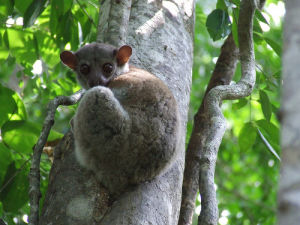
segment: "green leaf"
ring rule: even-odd
[[[24,15],[24,14],[33,1],[34,0],[15,0],[15,6],[18,11],[23,15]]]
[[[234,103],[232,106],[232,109],[235,110],[241,109],[243,107],[247,105],[248,101],[247,99],[243,98],[239,100],[238,103]]]
[[[237,7],[238,6],[240,5],[240,0],[231,0],[230,2],[234,3]]]
[[[4,185],[3,184],[4,177],[6,173],[6,171],[9,165],[12,161],[12,158],[10,150],[2,143],[0,141],[0,186]]]
[[[226,10],[227,8],[227,7],[224,0],[218,0],[217,3],[216,7],[217,9]]]
[[[5,33],[5,29],[0,29],[0,60],[3,61],[1,60],[6,60],[9,54],[9,51],[5,43],[5,39],[4,35]]]
[[[0,113],[0,128],[9,118],[9,114],[12,114],[17,112],[17,105],[13,97],[14,91],[11,90],[5,87],[0,84],[0,101],[2,105],[1,104]]]
[[[263,31],[261,27],[257,18],[254,18],[253,23],[254,21],[253,26],[253,31],[259,33],[261,33],[262,35]]]
[[[263,15],[260,10],[256,10],[255,15],[258,20],[268,25],[270,24],[268,22]]]
[[[273,40],[267,37],[264,37],[264,39],[269,46],[270,44],[270,46],[276,53],[280,58],[282,53],[282,48],[280,44],[279,44]]]
[[[4,142],[16,151],[22,153],[32,153],[32,150],[38,138],[40,130],[38,124],[33,123],[26,121],[8,121],[3,125],[2,130],[2,137]]]
[[[258,129],[259,134],[262,140],[270,152],[280,161],[281,161],[281,159],[277,153],[273,148],[272,146],[264,136],[260,130]]]
[[[32,26],[37,18],[43,11],[45,8],[45,3],[48,1],[42,0],[34,0],[27,9],[24,15],[24,19],[23,26],[25,28]]]
[[[253,34],[253,38],[256,44],[261,44],[264,40],[264,39],[261,33],[255,32],[254,30]]]
[[[12,14],[14,6],[14,1],[12,0],[1,0],[0,3],[0,16],[6,17]]]
[[[215,41],[225,37],[231,32],[231,24],[228,13],[226,11],[218,9],[217,9],[213,11],[213,12],[209,14],[207,18],[206,25],[208,31],[212,39]]]
[[[272,113],[272,108],[268,95],[262,90],[259,91],[260,101],[263,113],[266,119],[266,120],[270,121],[270,120]]]
[[[275,125],[269,121],[265,120],[260,120],[255,122],[259,128],[263,135],[271,144],[278,152],[280,148],[279,145],[279,128]]]
[[[249,122],[245,124],[241,130],[238,139],[238,143],[240,147],[241,151],[245,151],[251,149],[251,148],[254,144],[257,136],[257,132],[255,127],[254,127],[252,123]]]
[[[0,204],[0,216],[2,219],[3,215],[3,211],[4,213],[3,206],[2,202],[1,201]]]
[[[10,76],[13,72],[16,66],[16,61],[14,57],[8,57],[0,67],[0,78],[2,82],[7,83],[9,82]]]
[[[52,34],[54,35],[56,32],[57,26],[59,23],[61,18],[60,18],[64,13],[64,1],[57,0],[53,0],[52,2],[51,0],[51,5],[50,22],[50,29]]]
[[[34,39],[33,34],[33,33],[27,31],[11,28],[7,29],[7,33],[9,42],[9,47],[12,54],[16,59],[18,63],[23,64],[21,63],[26,64],[31,67],[37,58],[36,50],[35,45],[33,39]]]
[[[15,165],[15,162],[12,162],[9,166],[7,170],[3,184],[6,184],[6,186],[2,191],[0,194],[0,200],[3,204],[3,207],[6,212],[10,212],[17,213],[17,212],[24,204],[28,202],[28,186],[29,186],[27,174],[27,169],[23,168],[17,169]]]
[[[18,109],[16,113],[15,112],[15,116],[17,114],[18,117],[13,119],[16,120],[26,120],[27,118],[27,114],[25,106],[22,100],[18,94],[19,93],[14,93],[13,97],[15,102],[17,105],[17,109]]]
[[[54,67],[56,64],[60,62],[59,53],[59,48],[56,44],[55,39],[48,34],[48,33],[40,31],[37,31],[35,34],[36,39],[39,47],[39,51],[41,58],[42,56],[43,61],[47,63],[50,67]]]
[[[73,0],[65,0],[63,1],[64,5],[63,10],[63,14],[67,13],[71,8],[73,4]]]
[[[9,146],[15,150],[15,151],[23,153],[32,153],[33,148],[37,141],[39,136],[42,129],[40,124],[27,121],[8,121],[3,125],[2,130],[2,137],[4,142]],[[60,133],[53,130],[51,130],[48,138],[48,142],[62,137],[64,135]]]
[[[52,129],[50,132],[49,136],[48,137],[47,141],[54,141],[54,140],[63,138],[64,135],[63,134]]]

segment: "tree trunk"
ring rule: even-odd
[[[300,29],[299,31],[300,23],[299,18],[300,6],[300,2],[296,0],[286,1],[286,12],[284,34],[283,72],[282,103],[281,119],[282,119],[281,143],[282,149],[282,157],[281,174],[279,186],[278,203],[278,217],[280,225],[293,225],[300,224],[300,152],[300,141],[299,137],[300,127],[300,88],[300,73],[299,69],[300,53]]]
[[[133,55],[131,59],[131,64],[149,71],[161,79],[170,89],[177,100],[182,124],[181,130],[180,151],[173,165],[162,175],[149,182],[143,183],[135,187],[130,191],[123,194],[117,199],[111,199],[107,191],[98,183],[90,172],[80,167],[75,158],[74,151],[74,141],[71,133],[66,134],[63,140],[55,150],[53,164],[50,175],[49,185],[40,220],[40,224],[72,225],[93,224],[105,224],[109,225],[120,224],[138,224],[173,225],[177,224],[180,207],[184,162],[186,123],[189,100],[191,79],[193,48],[194,0],[182,1],[157,1],[135,0],[126,2],[130,4],[125,6],[131,11],[124,16],[129,18],[128,22],[116,22],[117,18],[114,10],[115,4],[123,1],[102,1],[101,6],[102,13],[100,17],[99,30],[103,33],[98,35],[98,39],[115,43],[125,43],[133,46]],[[110,29],[113,24],[121,24],[128,27],[124,33],[123,29],[119,34],[124,35],[128,38],[115,35],[115,29]]]

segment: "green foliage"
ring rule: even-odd
[[[18,213],[18,211],[27,201],[28,203],[28,180],[27,176],[28,170],[24,168],[21,168],[17,169],[16,166],[15,162],[13,162],[8,166],[4,180],[3,184],[7,184],[1,192],[0,195],[0,199],[3,205],[3,207],[4,211],[14,213]]]
[[[212,12],[212,13],[208,15],[206,25],[208,31],[210,35],[214,41],[227,36],[231,31],[230,21],[228,13],[226,11],[219,9],[217,9]]]
[[[27,178],[33,146],[38,138],[45,117],[47,102],[59,95],[70,95],[79,89],[74,74],[59,63],[59,53],[64,49],[75,50],[84,43],[95,41],[98,16],[98,0],[67,0],[63,1],[55,0],[50,1],[36,0],[1,0],[0,5],[0,111],[0,216],[9,224],[23,224],[22,217],[29,214],[28,197],[28,182]],[[279,106],[279,88],[281,81],[281,41],[282,27],[273,22],[269,13],[257,11],[255,15],[254,28],[255,49],[257,69],[257,78],[254,92],[250,97],[223,104],[223,111],[228,121],[228,128],[220,148],[216,172],[217,192],[221,216],[226,215],[229,224],[275,224],[276,195],[279,163],[258,134],[258,129],[276,152],[280,153],[279,140],[279,123],[276,117]],[[187,137],[189,137],[192,129],[193,117],[201,102],[216,59],[219,55],[221,43],[231,31],[238,45],[237,31],[239,0],[204,0],[196,6],[195,42],[192,90],[191,94]],[[69,121],[74,113],[75,107],[62,107],[57,110],[54,128],[49,136],[49,140],[60,138],[69,128]],[[41,164],[41,190],[43,195],[42,202],[47,189],[48,175],[51,165],[46,155],[42,155]],[[240,77],[240,65],[233,80],[238,81]],[[41,65],[41,71],[37,71],[33,65]],[[262,24],[270,28],[268,32],[262,29]],[[277,4],[276,0],[269,0],[267,4]],[[197,200],[197,206],[202,203]]]
[[[255,142],[257,136],[257,132],[255,128],[251,122],[249,122],[245,124],[241,130],[239,135],[238,138],[238,143],[241,150],[242,151],[247,151],[247,150],[252,148]]]
[[[224,102],[222,108],[227,121],[228,127],[219,150],[215,179],[221,219],[228,222],[223,224],[258,224],[271,225],[276,224],[276,198],[279,174],[279,161],[269,147],[263,140],[258,129],[274,151],[280,155],[279,134],[279,123],[277,116],[279,105],[279,93],[281,78],[282,24],[277,24],[272,20],[277,15],[272,15],[266,10],[255,12],[254,31],[254,36],[257,74],[256,85],[250,97],[238,100]],[[225,36],[215,34],[203,29],[208,20],[212,20],[221,27],[218,32],[222,33],[222,29],[231,28],[236,44],[238,44],[237,31],[239,0],[219,0],[215,1],[202,1],[196,5],[195,43],[192,91],[191,95],[187,138],[189,138],[193,124],[193,116],[196,112],[202,100],[204,92],[211,74]],[[216,10],[228,13],[230,20],[229,24],[222,23],[222,17],[215,16],[211,18]],[[233,80],[237,82],[241,76],[240,65],[239,64]],[[271,4],[278,4],[278,1],[268,0],[265,9]],[[201,206],[201,201],[196,200],[196,207]],[[197,224],[196,213],[192,224]]]
[[[32,150],[39,136],[45,116],[47,103],[58,95],[70,95],[79,89],[74,74],[60,63],[59,53],[66,48],[74,51],[87,42],[95,41],[96,35],[96,27],[98,20],[98,0],[92,0],[85,1],[79,0],[54,1],[34,0],[2,0],[0,4],[0,98],[1,105],[0,112],[0,127],[1,133],[0,146],[0,216],[9,224],[24,224],[22,217],[29,214],[28,197],[28,175]],[[54,140],[62,137],[69,128],[69,121],[74,113],[76,106],[71,107],[60,107],[55,116],[55,124],[49,136],[48,141]],[[41,162],[41,190],[44,195],[48,184],[48,176],[51,166],[48,156],[43,155]]]

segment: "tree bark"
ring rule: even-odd
[[[149,182],[140,184],[122,195],[117,199],[111,199],[107,191],[97,182],[92,174],[79,166],[74,155],[74,141],[71,133],[67,134],[54,152],[54,161],[50,175],[49,185],[40,220],[40,224],[55,224],[60,225],[73,224],[105,224],[109,225],[118,224],[142,224],[173,225],[177,224],[180,206],[185,148],[185,132],[192,74],[193,52],[194,0],[182,1],[157,1],[135,0],[127,1],[121,6],[117,5],[119,1],[102,1],[101,10],[109,10],[101,16],[100,31],[106,32],[104,36],[100,32],[97,39],[118,45],[126,43],[132,46],[134,51],[131,60],[131,64],[149,71],[161,79],[170,89],[176,98],[179,109],[182,124],[181,131],[180,150],[173,165],[162,175]],[[128,27],[118,32],[111,27],[119,23]],[[113,16],[118,12],[110,10],[120,10],[121,15],[125,13],[120,22],[117,16]],[[119,36],[128,34],[125,38]],[[129,7],[130,13],[126,11]]]
[[[206,137],[210,128],[208,124],[208,120],[204,106],[205,99],[210,90],[215,87],[219,85],[229,85],[231,81],[234,74],[238,58],[238,49],[234,42],[232,34],[230,34],[224,43],[221,49],[221,52],[212,75],[205,93],[204,97],[200,106],[194,118],[194,125],[190,140],[188,146],[185,160],[186,164],[184,172],[184,177],[182,191],[182,198],[180,215],[179,220],[179,225],[183,225],[192,224],[192,219],[194,211],[197,192],[199,190],[199,186],[200,154],[203,147],[204,141],[203,141]]]
[[[299,131],[300,133],[300,91],[299,87],[300,83],[299,77],[300,77],[299,65],[300,53],[300,29],[299,31],[300,23],[299,18],[300,6],[300,2],[296,0],[286,1],[286,13],[284,31],[283,73],[282,100],[281,116],[282,124],[281,138],[282,154],[281,175],[279,184],[278,203],[278,220],[280,225],[292,225],[299,224],[300,220],[300,148]]]

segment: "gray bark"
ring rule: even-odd
[[[183,126],[181,128],[180,152],[177,156],[173,166],[160,176],[149,182],[134,187],[117,199],[110,199],[106,190],[98,184],[90,173],[79,166],[74,157],[74,143],[71,133],[67,134],[55,151],[55,159],[51,170],[49,186],[41,217],[40,224],[76,224],[105,224],[109,225],[118,224],[138,224],[173,225],[177,224],[180,206],[185,148],[185,132],[192,74],[194,7],[194,0],[155,1],[137,0],[132,2],[130,14],[124,14],[129,15],[129,21],[120,21],[129,29],[120,31],[121,34],[128,34],[127,38],[118,38],[114,29],[110,28],[111,24],[118,24],[108,17],[106,22],[102,20],[100,26],[107,24],[108,28],[103,30],[109,33],[104,34],[108,36],[111,31],[113,35],[112,42],[116,44],[128,44],[132,46],[134,51],[131,60],[131,64],[149,71],[161,79],[171,90],[177,101]],[[109,5],[111,1],[103,1],[102,11],[116,9],[115,6]],[[117,12],[106,12],[115,16]],[[98,35],[98,40],[107,40],[107,37],[102,39]]]
[[[282,102],[281,116],[282,122],[281,140],[282,154],[281,174],[280,178],[278,198],[278,217],[280,225],[293,225],[300,224],[300,152],[300,141],[299,137],[300,127],[300,91],[299,87],[300,83],[300,72],[299,68],[300,50],[300,29],[299,31],[300,23],[299,18],[300,6],[300,2],[296,0],[286,1],[286,11],[284,35],[283,71]]]

